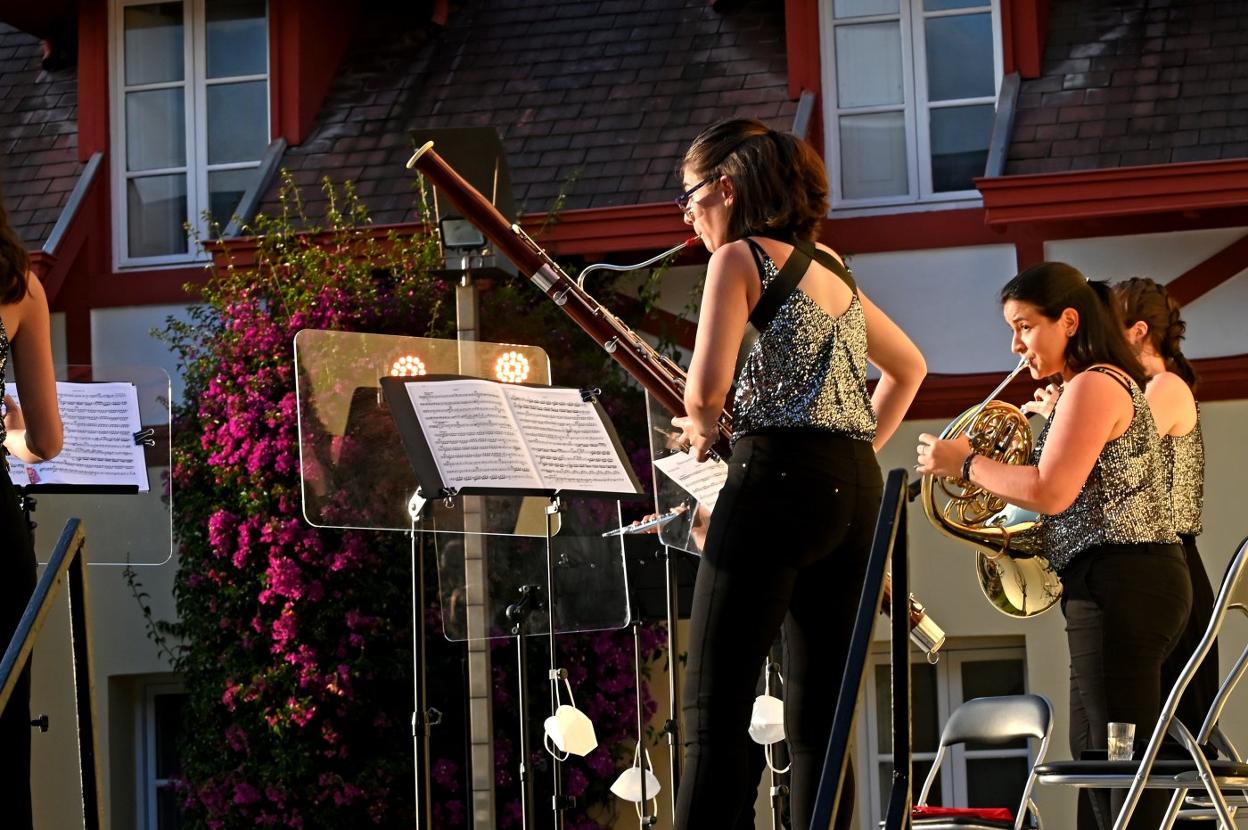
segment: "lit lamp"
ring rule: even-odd
[[[427,374],[427,366],[418,355],[402,355],[394,361],[390,369],[390,376],[422,376]]]
[[[506,383],[523,383],[528,377],[530,373],[530,362],[525,356],[514,350],[503,353],[497,360],[495,364],[495,375],[499,381]]]

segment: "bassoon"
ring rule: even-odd
[[[431,140],[417,149],[407,163],[407,168],[417,170],[445,195],[474,226],[533,283],[591,337],[637,382],[672,415],[685,415],[683,399],[687,376],[685,370],[669,357],[660,353],[575,281],[516,223],[512,223],[482,194],[449,165],[433,148]],[[910,596],[910,626],[912,639],[933,659],[944,642],[945,634],[926,614],[923,605]],[[717,423],[718,436],[713,448],[719,458],[728,459],[733,417],[726,406]],[[891,601],[891,582],[885,579],[883,610],[887,614]],[[677,250],[697,241],[696,237],[672,250]]]

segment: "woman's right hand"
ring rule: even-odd
[[[1047,420],[1052,412],[1055,405],[1061,394],[1062,389],[1060,385],[1050,383],[1046,386],[1035,390],[1034,399],[1023,404],[1020,408],[1023,413],[1036,414]]]

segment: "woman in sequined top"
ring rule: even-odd
[[[973,454],[966,438],[949,441],[927,434],[920,436],[919,469],[922,473],[965,478],[1013,504],[1040,513],[1047,555],[1063,581],[1062,605],[1071,657],[1070,739],[1073,756],[1106,747],[1108,722],[1135,723],[1139,740],[1146,741],[1161,708],[1161,667],[1184,627],[1191,603],[1191,585],[1175,531],[1162,444],[1142,389],[1148,378],[1126,339],[1107,284],[1088,281],[1076,268],[1060,263],[1044,263],[1020,273],[1002,289],[1003,313],[1013,334],[1012,349],[1026,360],[1034,379],[1061,378],[1063,391],[1037,443],[1031,465],[1011,465]],[[1126,791],[1114,791],[1113,801],[1100,790],[1080,793],[1079,829],[1110,828]],[[1157,827],[1167,804],[1166,796],[1149,795],[1137,807],[1131,827]]]
[[[844,664],[882,490],[882,477],[873,452],[897,429],[926,371],[923,359],[910,339],[858,289],[843,263],[828,247],[814,246],[827,211],[827,178],[820,158],[805,142],[749,119],[716,123],[696,138],[683,159],[681,205],[686,219],[711,253],[684,402],[688,415],[672,421],[699,459],[705,459],[715,439],[747,325],[767,287],[781,302],[759,336],[748,348],[734,399],[734,435],[728,477],[712,514],[694,591],[683,713],[686,754],[675,819],[677,829],[735,828],[747,813],[758,783],[748,776],[747,733],[757,674],[780,627],[785,639],[785,728],[792,764],[791,811],[794,827],[808,827]],[[851,780],[838,812],[838,826],[848,826],[853,810]],[[873,393],[865,386],[868,360],[882,375]],[[777,274],[800,278],[791,293],[778,292]]]
[[[1186,628],[1162,669],[1162,690],[1170,688],[1202,637],[1211,617],[1214,600],[1213,588],[1196,545],[1196,536],[1201,533],[1204,492],[1204,448],[1199,409],[1193,394],[1197,380],[1194,369],[1182,353],[1181,343],[1187,330],[1178,305],[1162,285],[1148,278],[1136,277],[1113,284],[1113,292],[1120,309],[1127,336],[1149,378],[1145,393],[1162,441],[1175,517],[1175,528],[1181,540],[1193,590],[1192,610]],[[1194,733],[1203,722],[1220,684],[1216,643],[1181,699],[1177,716]]]
[[[36,584],[35,557],[26,523],[18,504],[17,495],[8,474],[7,455],[11,454],[31,463],[54,457],[61,449],[62,429],[56,401],[50,338],[49,312],[42,286],[29,271],[24,245],[11,228],[0,199],[0,396],[5,410],[0,430],[4,450],[0,457],[0,505],[0,642],[8,644]],[[0,720],[0,803],[5,807],[5,826],[24,830],[31,827],[29,668],[25,669]],[[21,398],[21,409],[5,391],[4,376],[10,360]]]

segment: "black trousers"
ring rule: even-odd
[[[1070,652],[1070,741],[1072,757],[1079,759],[1085,750],[1106,750],[1108,722],[1134,722],[1137,750],[1147,744],[1160,712],[1162,701],[1162,666],[1186,626],[1193,592],[1180,545],[1137,544],[1096,546],[1082,553],[1062,572],[1063,592],[1062,603]],[[1078,830],[1109,830],[1122,806],[1127,790],[1080,790]],[[1129,827],[1152,830],[1159,826],[1171,793],[1147,790],[1133,814]]]
[[[0,599],[0,651],[7,648],[34,589],[36,581],[36,562],[27,526],[18,505],[16,492],[2,463],[0,463]],[[31,735],[29,699],[30,693],[30,671],[29,666],[22,673],[5,710],[0,715],[0,803],[3,807],[3,828],[17,830],[29,830],[33,825],[30,785],[30,759]]]
[[[882,493],[882,477],[870,443],[817,430],[791,430],[747,435],[738,440],[731,459],[728,479],[715,507],[694,588],[688,666],[683,703],[686,755],[674,826],[687,830],[732,827],[754,796],[758,776],[750,777],[747,730],[759,669],[782,624],[786,643],[785,721],[792,763],[792,819],[794,828],[808,828]],[[838,827],[849,827],[853,805],[852,775],[840,806]]]

